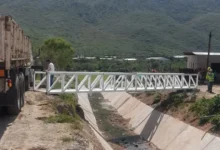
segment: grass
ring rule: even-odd
[[[180,106],[182,103],[183,105],[184,100],[186,97],[182,92],[181,94],[177,94],[172,96],[173,102],[173,107],[176,108]]]
[[[177,92],[170,93],[166,100],[165,100],[161,102],[161,106],[162,108],[166,108],[166,110],[172,109],[170,110],[174,111],[177,111],[179,107],[183,106],[184,104],[184,102],[187,97],[186,93],[185,93],[181,91],[177,91]]]
[[[217,95],[212,98],[204,98],[199,99],[196,97],[197,95],[198,90],[182,90],[178,91],[166,94],[161,93],[155,93],[153,98],[154,102],[154,103],[159,101],[160,99],[160,104],[156,109],[167,114],[177,118],[187,123],[195,126],[199,128],[202,127],[201,130],[211,127],[210,131],[216,133],[216,131],[220,131],[220,95]],[[147,97],[152,98],[150,93],[149,96],[146,92],[146,99],[149,98]]]
[[[185,112],[187,114],[181,114],[184,116],[185,120],[188,120],[190,124],[193,120],[197,122],[198,120],[198,125],[202,126],[206,124],[212,124],[211,132],[212,131],[220,131],[220,95],[218,95],[212,98],[207,99],[207,98],[196,99],[196,92],[199,92],[197,91],[178,91],[176,92],[170,93],[166,100],[162,101],[160,107],[164,108],[165,110],[169,110],[173,113]],[[154,101],[155,103],[160,101],[161,97],[164,97],[160,93],[156,93],[154,96]]]
[[[36,74],[35,79],[36,80],[41,80],[41,74]],[[43,79],[45,75],[42,74],[42,79]]]
[[[59,97],[65,104],[70,105],[75,109],[77,104],[77,99],[76,95],[72,94],[60,94]]]
[[[48,117],[45,121],[47,123],[74,123],[75,121],[75,119],[71,116],[64,114],[59,114],[57,115]]]
[[[218,95],[210,99],[203,98],[200,100],[196,102],[191,106],[190,110],[195,113],[195,115],[199,117],[200,119],[199,125],[203,125],[207,123],[211,123],[214,127],[212,128],[215,130],[220,130],[220,96]]]
[[[60,100],[54,102],[54,108],[56,112],[56,115],[52,116],[49,117],[44,119],[45,123],[70,123],[72,129],[76,129],[78,130],[82,129],[82,126],[80,117],[78,115],[76,110],[77,100],[76,96],[72,94],[63,94],[59,95],[59,97]]]
[[[154,101],[153,104],[159,103],[161,100],[161,94],[159,93],[155,93],[154,97]]]
[[[62,140],[64,142],[70,142],[75,141],[75,139],[70,137],[63,137]]]
[[[71,128],[77,130],[81,130],[82,128],[82,126],[80,122],[79,121],[75,121],[75,123],[71,124]]]

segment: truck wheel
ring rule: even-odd
[[[21,103],[21,107],[25,106],[24,105],[24,100],[25,86],[25,80],[24,75],[21,71],[21,73],[19,73],[19,79],[20,93]]]
[[[15,83],[14,87],[13,87],[15,92],[14,93],[14,97],[15,105],[13,106],[9,106],[8,109],[8,113],[12,115],[16,115],[19,114],[19,113],[21,109],[21,100],[20,91],[19,80],[19,76],[16,76]]]

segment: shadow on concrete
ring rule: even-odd
[[[155,107],[153,111],[148,115],[136,126],[132,129],[134,130],[140,126],[146,120],[147,120],[146,124],[145,124],[143,129],[140,135],[146,140],[149,141],[151,141],[159,126],[164,116],[164,114],[166,114],[172,106],[173,102],[174,102],[172,96],[178,93],[180,93],[183,91],[177,91],[172,93],[171,93],[166,100],[165,100]]]
[[[152,141],[151,140],[156,132],[159,125],[164,115],[164,114],[154,109],[151,113],[148,120],[143,129],[140,135],[146,140],[148,141]]]
[[[173,105],[175,99],[173,99],[173,96],[176,94],[183,93],[183,91],[181,89],[170,94],[167,99],[163,101],[158,105],[157,105],[151,113],[147,116],[146,117],[139,125],[134,128],[136,128],[142,124],[147,118],[148,120],[143,129],[140,135],[146,140],[149,141],[151,141],[153,137],[157,130],[157,129],[161,122],[165,114],[170,110]],[[189,90],[185,90],[185,92],[191,91]]]
[[[6,131],[7,127],[9,127],[11,123],[13,123],[17,117],[17,116],[8,115],[6,109],[4,108],[0,108],[0,141],[2,137],[3,136],[5,131]]]
[[[161,121],[164,116],[164,114],[154,109],[151,113],[144,118],[141,123],[134,127],[133,130],[138,127],[147,119],[148,119],[147,123],[145,124],[143,129],[140,135],[126,136],[122,136],[118,138],[113,139],[109,139],[108,142],[110,142],[114,143],[118,145],[124,145],[125,147],[129,147],[129,146],[133,147],[137,147],[136,148],[141,146],[142,147],[143,145],[145,150],[149,149],[149,145],[148,147],[145,143],[144,145],[142,144],[147,142],[146,141],[150,142],[156,132],[159,125],[160,125]]]

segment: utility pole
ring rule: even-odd
[[[210,30],[209,39],[208,51],[207,62],[207,69],[209,66],[209,60],[211,47],[211,42],[212,34]]]

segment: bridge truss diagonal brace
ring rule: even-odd
[[[138,92],[139,91],[154,91],[159,90],[182,89],[193,89],[197,88],[198,84],[198,74],[169,73],[123,73],[101,72],[58,72],[60,71],[47,73],[43,72],[38,72],[36,71],[34,77],[34,86],[34,90],[38,90],[42,84],[46,82],[46,90],[45,90],[48,94],[71,93],[80,93],[103,92],[120,92],[124,91],[129,92],[134,91]],[[42,74],[47,75],[43,79],[39,80],[35,79],[35,75]],[[53,75],[56,77],[52,85],[50,83],[50,76]],[[59,84],[59,86],[55,85]]]

